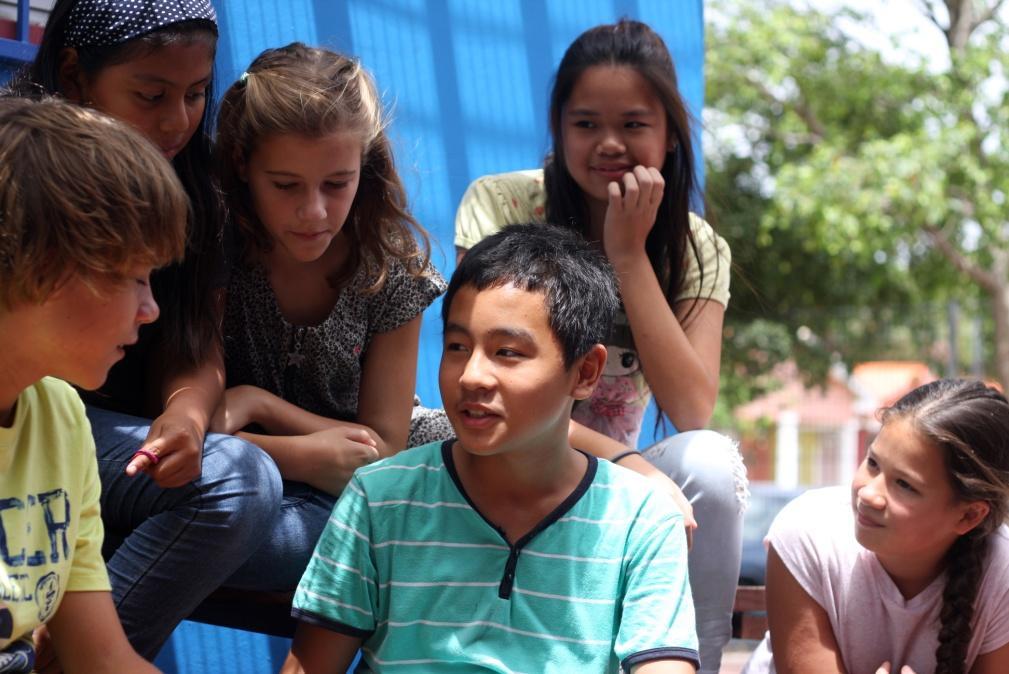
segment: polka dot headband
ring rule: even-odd
[[[108,46],[122,43],[178,22],[193,20],[203,20],[209,22],[216,31],[216,14],[209,0],[79,0],[70,12],[67,19],[66,46],[75,47],[89,47]]]

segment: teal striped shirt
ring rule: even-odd
[[[499,672],[607,674],[655,659],[681,659],[698,662],[693,606],[687,576],[687,553],[681,515],[667,497],[653,490],[648,480],[628,470],[590,456],[586,473],[578,487],[557,509],[514,545],[472,506],[453,466],[450,442],[425,445],[359,469],[340,497],[295,595],[292,613],[298,619],[364,639],[361,672]]]

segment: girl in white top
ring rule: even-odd
[[[942,380],[917,388],[883,412],[883,426],[856,474],[850,492],[839,488],[811,491],[790,504],[777,518],[768,537],[767,603],[770,633],[746,667],[746,674],[765,672],[796,673],[991,674],[1009,672],[1009,529],[1004,525],[1009,505],[1009,404],[1001,393],[978,382]]]

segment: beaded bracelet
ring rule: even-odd
[[[617,463],[621,460],[631,455],[640,454],[639,450],[629,450],[609,459],[613,463]]]

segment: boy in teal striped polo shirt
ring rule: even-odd
[[[467,253],[453,276],[443,305],[444,349],[440,370],[441,395],[458,440],[423,446],[359,469],[339,500],[295,595],[293,613],[301,622],[283,672],[345,672],[359,646],[364,648],[358,672],[470,672],[585,673],[686,674],[694,671],[698,660],[693,608],[687,577],[687,550],[682,515],[667,495],[654,490],[646,478],[570,447],[568,428],[573,401],[588,398],[607,361],[603,341],[618,303],[613,273],[601,254],[569,231],[541,225],[518,225],[484,239]]]

